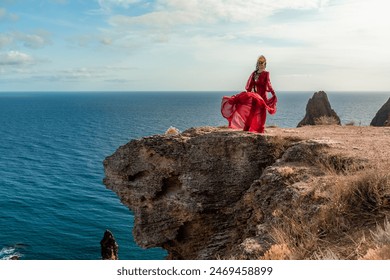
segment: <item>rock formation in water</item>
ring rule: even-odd
[[[106,230],[102,239],[100,243],[101,245],[101,256],[103,260],[118,260],[118,245],[112,233],[108,230]]]
[[[306,125],[330,124],[341,124],[340,119],[334,110],[332,109],[326,93],[323,90],[318,92],[314,93],[313,97],[309,99],[306,108],[306,114],[304,118],[299,122],[298,127]]]
[[[390,97],[389,99],[380,109],[376,114],[372,121],[371,121],[370,125],[375,126],[390,126]]]
[[[386,199],[390,198],[390,177],[380,190],[354,192],[355,185],[349,187],[350,182],[355,182],[373,161],[389,162],[390,150],[379,154],[374,149],[390,145],[390,131],[377,131],[373,128],[330,126],[307,126],[296,129],[269,128],[263,135],[223,128],[193,128],[176,135],[158,135],[130,141],[104,160],[105,175],[104,183],[107,187],[117,193],[122,202],[133,211],[135,217],[133,234],[136,242],[143,248],[162,247],[168,251],[168,259],[307,259],[334,256],[341,258],[359,258],[364,256],[368,246],[361,245],[357,250],[355,245],[363,239],[371,242],[370,233],[390,212]],[[361,201],[362,193],[367,196],[368,202]],[[379,139],[373,146],[372,137]],[[385,133],[387,138],[379,137]]]

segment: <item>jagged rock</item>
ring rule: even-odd
[[[102,239],[100,242],[101,246],[101,255],[103,260],[118,260],[118,245],[112,233],[108,230],[106,230]]]
[[[104,161],[105,175],[104,183],[107,187],[117,193],[123,203],[133,211],[135,217],[133,234],[136,242],[143,248],[162,247],[168,251],[168,259],[214,259],[223,258],[254,259],[264,255],[272,248],[286,248],[283,244],[276,244],[275,228],[307,224],[309,229],[313,221],[322,220],[330,199],[325,190],[335,184],[350,167],[361,169],[366,163],[360,157],[369,156],[378,161],[378,154],[372,144],[372,136],[378,139],[376,146],[388,146],[389,139],[369,134],[383,132],[375,130],[362,134],[361,127],[328,127],[308,126],[293,135],[288,131],[276,128],[270,129],[263,135],[223,128],[213,128],[207,127],[190,129],[178,135],[157,135],[132,141],[122,146]],[[324,229],[314,227],[314,235],[323,234]],[[363,149],[352,149],[359,143]],[[386,152],[379,156],[388,157],[390,153]],[[332,132],[336,139],[328,139]],[[283,258],[287,252],[282,252]]]
[[[340,119],[336,113],[331,107],[327,95],[323,90],[318,92],[314,93],[313,97],[309,99],[306,108],[306,114],[304,118],[300,121],[297,127],[300,127],[306,125],[315,125],[323,123],[323,124],[341,124]],[[326,120],[324,122],[321,118]]]
[[[390,97],[389,100],[382,106],[373,119],[370,124],[372,126],[390,126]]]
[[[256,134],[209,128],[189,129],[178,135],[158,135],[132,141],[118,149],[113,155],[106,158],[104,162],[106,176],[104,182],[108,188],[116,192],[123,203],[134,211],[135,221],[133,234],[136,241],[143,248],[162,247],[169,251],[169,259],[213,259],[219,254],[227,254],[237,243],[237,239],[242,239],[244,229],[243,225],[251,214],[251,209],[236,210],[243,195],[250,187],[254,180],[259,178],[263,170],[281,156],[286,141],[277,141],[273,138],[260,137]]]

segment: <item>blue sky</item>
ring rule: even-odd
[[[217,90],[238,91],[244,88],[247,78],[254,68],[257,57],[261,54],[267,56],[267,65],[275,90],[335,91],[376,90],[390,91],[390,31],[389,2],[385,0],[272,0],[250,0],[246,1],[230,0],[158,0],[152,1],[134,0],[0,0],[0,91],[81,90],[123,90],[127,91],[150,90]]]

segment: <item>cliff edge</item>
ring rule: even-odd
[[[134,237],[137,243],[144,248],[161,247],[168,251],[168,259],[362,259],[384,258],[390,251],[390,228],[386,218],[390,213],[390,177],[387,173],[390,156],[390,127],[320,126],[306,126],[292,129],[268,128],[265,134],[256,134],[224,128],[207,127],[193,128],[176,135],[156,135],[132,141],[122,146],[104,161],[105,175],[104,184],[116,193],[124,204],[134,212]],[[377,237],[387,235],[389,240]]]

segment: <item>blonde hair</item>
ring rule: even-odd
[[[267,61],[265,57],[266,56],[260,55],[257,60],[256,67],[256,71],[258,71],[260,67],[260,65],[264,64],[264,67],[266,67]]]
[[[258,61],[262,60],[266,62],[266,59],[264,55],[261,55],[259,56],[257,61]]]

